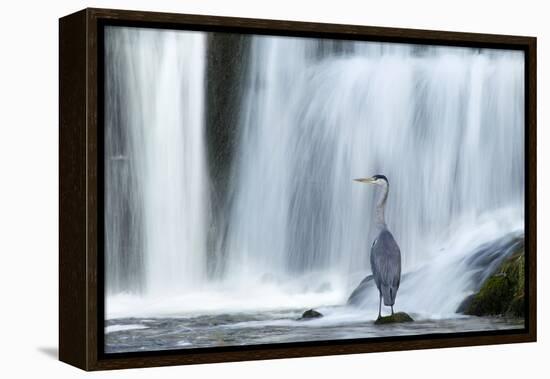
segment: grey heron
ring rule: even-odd
[[[401,271],[401,256],[400,249],[392,234],[387,227],[385,220],[385,208],[388,196],[389,188],[389,183],[387,178],[383,175],[376,175],[369,178],[353,179],[356,181],[375,185],[381,189],[377,201],[375,217],[376,236],[371,247],[370,260],[374,280],[379,292],[379,311],[378,318],[381,317],[382,298],[385,306],[391,306],[392,316],[394,313],[393,308],[400,283]]]

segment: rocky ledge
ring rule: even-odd
[[[313,309],[311,309],[306,311],[302,314],[302,316],[297,320],[300,321],[309,320],[311,319],[320,318],[324,316],[319,312]]]
[[[491,316],[524,317],[525,309],[525,258],[524,245],[522,242],[511,255],[501,263],[494,273],[485,280],[478,291],[464,300],[457,309],[457,313],[479,316]]]
[[[380,317],[375,321],[375,325],[381,325],[397,323],[413,322],[414,321],[411,316],[404,312],[400,312],[396,313],[392,314],[394,315]]]

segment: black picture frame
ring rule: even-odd
[[[344,354],[526,342],[536,342],[536,81],[536,37],[497,35],[343,25],[133,11],[89,8],[59,19],[59,127],[60,133],[59,164],[60,173],[59,296],[59,360],[86,370],[97,370],[266,359]],[[345,340],[231,347],[223,347],[108,354],[103,353],[104,322],[103,225],[103,69],[103,30],[106,25],[140,26],[154,28],[333,38],[338,39],[522,50],[525,54],[525,171],[526,182],[525,201],[526,305],[525,328],[516,330],[374,338],[365,340]]]

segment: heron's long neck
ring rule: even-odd
[[[381,230],[386,228],[385,215],[385,207],[388,196],[389,188],[389,184],[383,184],[381,189],[376,207],[376,227]]]

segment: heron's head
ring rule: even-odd
[[[383,175],[374,175],[374,176],[366,178],[362,178],[354,179],[356,181],[362,183],[372,184],[379,185],[388,185],[389,183],[387,178]]]

